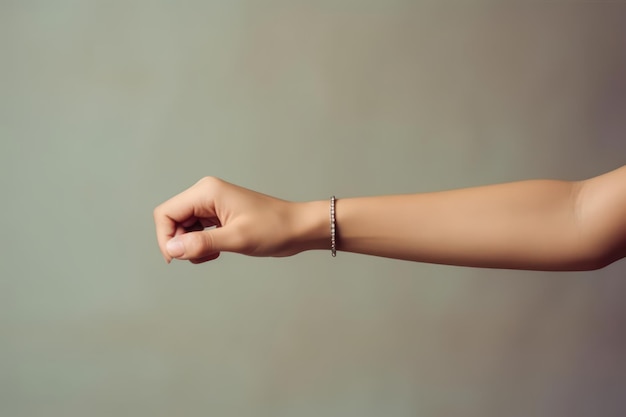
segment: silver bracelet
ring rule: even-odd
[[[335,206],[336,200],[335,196],[331,196],[330,201],[330,219],[331,241],[331,253],[332,257],[336,257],[336,227]]]

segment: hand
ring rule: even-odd
[[[322,237],[317,238],[312,232],[318,228],[321,235],[323,231],[315,226],[313,203],[293,203],[262,194],[234,185],[213,177],[205,177],[188,189],[157,207],[154,211],[154,217],[158,243],[163,256],[168,264],[174,258],[199,263],[216,259],[222,251],[234,252],[254,256],[289,256],[322,244]]]

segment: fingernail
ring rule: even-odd
[[[174,238],[168,241],[166,247],[168,252],[172,257],[177,258],[183,255],[184,253],[184,245],[181,239],[177,237]]]

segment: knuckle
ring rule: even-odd
[[[219,178],[211,176],[206,176],[199,180],[194,187],[199,188],[202,192],[202,194],[210,198],[220,194],[224,188],[225,181],[224,181]]]
[[[212,176],[205,176],[199,180],[197,184],[208,187],[214,187],[219,186],[222,182],[222,180],[216,177]]]
[[[202,251],[205,255],[213,251],[214,244],[213,241],[212,237],[210,233],[204,233],[200,232],[201,240],[201,244],[203,251]]]
[[[208,189],[213,191],[218,192],[224,188],[224,187],[227,183],[223,180],[220,178],[212,176],[207,176],[202,179],[202,185]]]
[[[160,205],[153,209],[153,218],[156,220],[162,217],[162,206]]]

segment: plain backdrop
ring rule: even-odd
[[[0,415],[10,417],[97,416],[622,416],[626,411],[626,318],[624,261],[595,272],[549,273],[475,269],[412,263],[341,253],[313,252],[286,259],[259,259],[227,254],[207,265],[165,264],[157,248],[152,221],[152,208],[208,174],[251,188],[292,200],[430,191],[533,178],[583,179],[626,164],[626,4],[618,1],[540,2],[298,1],[36,1],[0,0]]]

